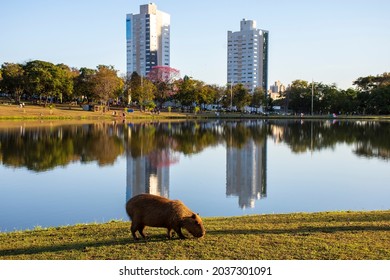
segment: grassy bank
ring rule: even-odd
[[[101,112],[84,111],[81,107],[75,106],[62,106],[58,105],[53,108],[34,105],[28,105],[23,108],[15,105],[0,105],[0,120],[57,120],[66,119],[89,120],[99,120],[112,119],[123,120],[122,114],[124,110],[122,109],[111,110],[106,112]],[[185,118],[186,114],[172,113],[162,113],[158,115],[147,112],[134,111],[133,113],[126,113],[126,119],[141,119],[164,118]],[[116,111],[116,115],[112,114]]]
[[[0,120],[123,120],[123,109],[115,109],[105,112],[98,112],[84,111],[80,106],[58,105],[52,108],[35,105],[28,105],[22,108],[16,105],[8,105],[0,104]],[[148,112],[143,112],[136,110],[131,113],[126,113],[125,120],[160,119],[206,119],[210,118],[243,119],[263,118],[272,119],[329,119],[330,117],[326,115],[318,116],[292,116],[272,115],[265,117],[266,116],[248,114],[232,113],[222,113],[216,116],[215,112],[201,112],[197,114],[192,113],[168,112],[161,112],[159,115]],[[390,120],[390,116],[338,116],[337,119],[356,119],[379,120]],[[116,111],[116,115],[112,114]]]
[[[390,260],[390,210],[388,211],[306,213],[270,215],[259,215],[223,218],[205,218],[204,222],[207,232],[205,237],[201,239],[190,238],[185,240],[176,239],[168,240],[165,237],[166,230],[162,229],[147,228],[146,232],[150,236],[147,241],[133,241],[129,230],[130,222],[118,221],[101,224],[79,225],[0,234],[0,259],[165,259],[200,259],[204,260],[213,259],[238,259],[242,260],[263,259],[347,259],[351,260],[370,259]]]

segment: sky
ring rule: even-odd
[[[225,85],[227,76],[227,31],[239,31],[241,19],[256,20],[258,29],[269,30],[269,86],[278,80],[287,85],[298,79],[333,84],[342,89],[352,87],[353,81],[360,77],[390,72],[390,1],[386,0],[289,0],[235,0],[153,0],[158,9],[171,15],[171,67],[180,70],[181,76],[187,75],[210,84]],[[54,63],[62,63],[75,68],[87,67],[95,69],[99,64],[111,65],[123,75],[126,70],[126,14],[131,13],[138,14],[140,5],[150,3],[147,1],[131,0],[0,0],[0,62],[24,63],[30,60],[42,60]]]

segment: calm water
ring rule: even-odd
[[[124,208],[125,202],[134,195],[145,192],[163,195],[173,199],[181,199],[193,210],[204,216],[227,216],[268,213],[310,212],[338,210],[367,210],[390,209],[390,122],[299,121],[228,121],[125,124],[105,123],[94,123],[83,125],[60,125],[55,123],[34,128],[22,124],[0,129],[0,232],[79,223],[103,222],[115,219],[128,220]]]

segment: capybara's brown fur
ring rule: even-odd
[[[131,230],[134,239],[138,240],[136,233],[137,230],[144,239],[145,237],[143,231],[146,226],[167,228],[168,239],[172,237],[171,233],[173,228],[180,238],[184,239],[185,237],[180,229],[184,228],[195,237],[204,237],[205,231],[201,218],[198,215],[194,213],[179,200],[171,200],[160,196],[148,194],[141,194],[136,196],[135,196],[128,201],[126,205],[126,211],[132,221]]]

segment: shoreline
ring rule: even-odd
[[[14,105],[0,105],[0,122],[7,121],[25,121],[66,120],[89,121],[100,121],[104,120],[117,121],[142,120],[175,120],[198,119],[263,119],[306,120],[373,120],[390,121],[390,115],[341,115],[334,117],[330,115],[302,115],[268,115],[268,116],[249,114],[231,113],[221,113],[217,116],[214,112],[187,113],[177,112],[162,112],[159,114],[153,114],[149,112],[143,112],[136,110],[131,113],[126,113],[125,117],[122,116],[124,109],[115,108],[106,112],[98,112],[84,111],[79,107],[60,106],[51,108],[37,105],[28,105],[24,108]]]
[[[274,217],[283,216],[308,216],[313,215],[354,214],[359,214],[363,215],[373,213],[387,213],[390,220],[390,208],[385,210],[339,210],[329,211],[307,212],[299,212],[277,213],[265,213],[244,215],[232,216],[214,216],[202,217],[202,220],[205,221],[217,219],[226,219],[224,220],[233,219],[238,219],[248,217],[254,217],[258,216],[261,217],[270,216]],[[132,221],[129,219],[125,220],[119,219],[112,219],[105,222],[93,222],[79,223],[64,225],[60,225],[44,227],[37,224],[34,228],[21,229],[17,229],[10,231],[0,231],[0,237],[3,235],[18,233],[30,233],[34,232],[45,231],[62,228],[63,229],[69,229],[73,227],[82,226],[101,226],[106,225],[112,223],[129,223]]]

